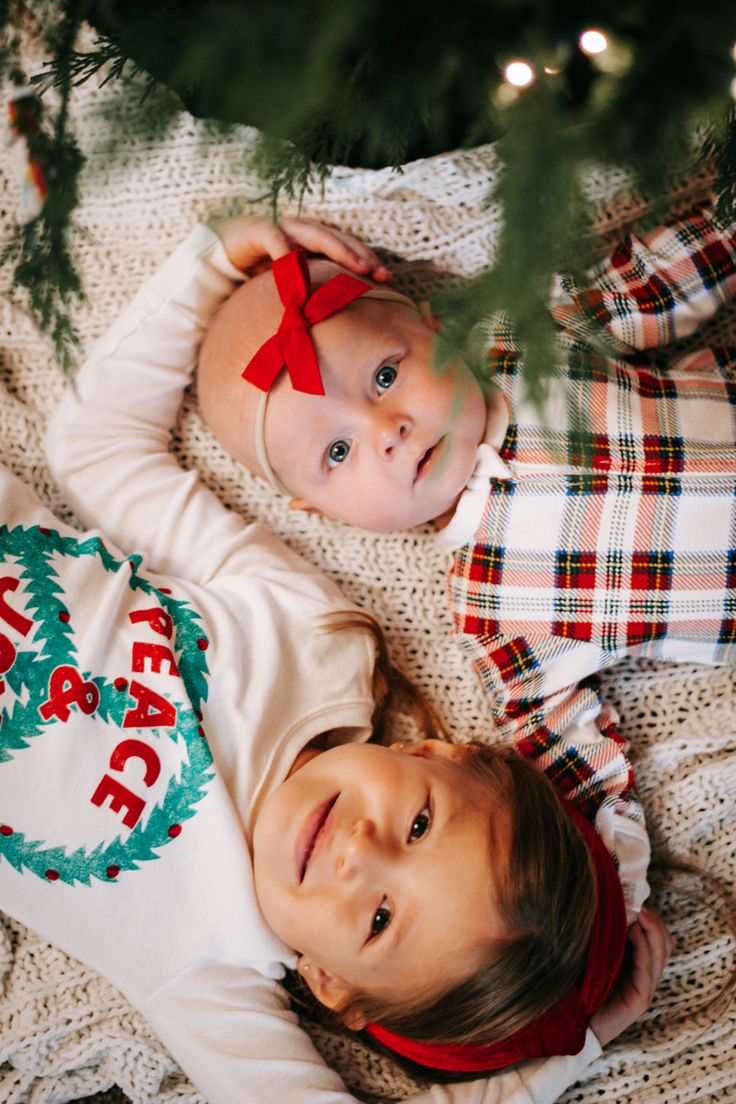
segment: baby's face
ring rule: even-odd
[[[466,366],[456,363],[440,370],[432,366],[432,330],[408,307],[367,299],[358,301],[311,330],[317,351],[325,396],[312,396],[294,391],[284,372],[269,395],[265,426],[266,448],[273,468],[294,497],[332,517],[374,531],[396,531],[438,518],[453,507],[470,477],[485,427],[486,407],[480,387]]]
[[[321,753],[288,777],[264,802],[254,829],[254,865],[257,894],[264,916],[277,935],[301,954],[304,973],[319,999],[333,1008],[356,989],[387,999],[442,990],[467,978],[485,957],[489,942],[502,934],[495,903],[494,885],[505,876],[510,817],[466,767],[450,757],[453,746],[425,740],[422,754],[370,745],[347,744]]]

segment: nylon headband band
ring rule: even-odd
[[[290,492],[284,485],[271,465],[266,446],[265,437],[265,422],[266,412],[270,391],[262,391],[260,397],[256,413],[254,431],[256,454],[264,477],[270,485],[277,493],[289,496]],[[388,288],[377,288],[366,291],[361,297],[396,302],[410,307],[416,311],[420,310],[412,300],[398,292]]]

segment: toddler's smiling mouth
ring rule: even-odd
[[[307,818],[297,838],[296,853],[296,861],[299,884],[303,882],[312,855],[320,835],[324,829],[330,814],[339,796],[339,793],[334,795],[311,812]]]

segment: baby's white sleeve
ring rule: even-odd
[[[149,998],[141,1008],[166,1046],[210,1104],[354,1104],[358,1099],[348,1092],[338,1074],[325,1063],[289,1008],[284,988],[254,971],[234,968],[224,963],[201,963]],[[581,1075],[588,1063],[600,1054],[600,1046],[591,1030],[579,1055],[534,1061],[484,1080],[447,1085],[433,1085],[409,1098],[412,1104],[550,1104]]]
[[[85,525],[99,527],[119,548],[144,551],[153,570],[204,583],[217,573],[239,544],[248,544],[247,522],[227,509],[202,483],[197,473],[184,471],[169,451],[171,431],[195,365],[199,343],[215,309],[243,278],[229,262],[219,237],[205,226],[198,226],[142,289],[92,351],[51,420],[45,444],[51,468],[72,507]]]

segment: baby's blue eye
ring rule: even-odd
[[[342,463],[348,456],[350,449],[350,442],[344,439],[339,439],[330,445],[327,452],[328,466],[332,468]]]
[[[409,842],[414,842],[426,834],[431,824],[431,811],[429,805],[429,801],[415,818],[412,824],[409,836]]]
[[[376,387],[378,391],[386,391],[393,383],[397,376],[397,367],[391,364],[388,364],[381,367],[377,372],[375,378]]]
[[[382,903],[373,916],[370,931],[369,940],[377,936],[387,928],[391,920],[391,911],[386,903]]]

